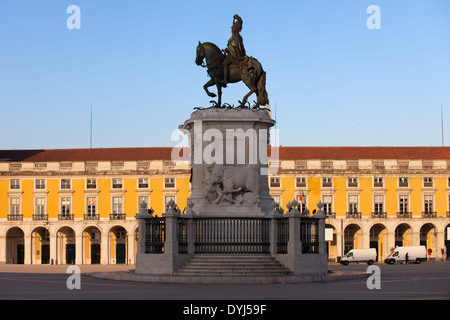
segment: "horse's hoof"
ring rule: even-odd
[[[209,93],[208,96],[211,97],[215,97],[218,96],[214,93]]]

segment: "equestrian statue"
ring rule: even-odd
[[[242,29],[242,20],[240,16],[236,14],[233,18],[233,24],[231,28],[232,35],[228,41],[227,48],[222,50],[214,44],[209,42],[199,43],[196,52],[196,64],[203,67],[207,67],[207,73],[211,78],[203,87],[209,97],[218,97],[217,103],[213,102],[215,107],[222,107],[221,97],[222,95],[222,88],[226,88],[229,83],[236,83],[242,80],[250,90],[239,103],[239,107],[246,107],[248,98],[255,92],[257,99],[253,108],[256,109],[263,108],[269,104],[268,95],[266,91],[266,73],[257,59],[247,56],[240,33]],[[216,84],[217,91],[217,95],[207,89]]]

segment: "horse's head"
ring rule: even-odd
[[[196,56],[195,63],[200,66],[201,65],[203,65],[203,61],[205,57],[205,54],[203,45],[199,40],[199,43],[196,50]]]
[[[222,52],[215,44],[208,42],[201,43],[199,40],[199,43],[197,47],[195,63],[200,66],[201,65],[202,67],[206,67],[210,60],[214,62],[224,58],[224,56]],[[203,62],[204,59],[206,59],[206,63]]]

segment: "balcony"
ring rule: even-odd
[[[387,217],[387,213],[385,212],[372,212],[372,218],[385,218]]]
[[[48,214],[33,214],[32,218],[33,218],[34,221],[48,221]]]
[[[412,218],[412,212],[397,212],[397,218]]]
[[[347,212],[346,214],[346,218],[361,218],[361,212]]]
[[[335,219],[336,217],[336,213],[334,212],[325,212],[327,220],[329,218]]]
[[[23,216],[20,214],[8,214],[7,216],[7,220],[10,221],[23,221]]]
[[[422,212],[422,217],[425,218],[436,218],[436,212],[430,211],[424,211],[426,212]]]
[[[73,214],[59,214],[58,216],[58,220],[61,221],[72,221],[73,219]]]
[[[99,215],[95,214],[85,214],[84,216],[84,220],[98,220],[100,219]]]
[[[110,220],[125,220],[126,218],[126,214],[124,213],[111,213],[110,216]]]

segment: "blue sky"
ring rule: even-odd
[[[260,61],[267,73],[267,90],[279,132],[280,144],[286,146],[441,146],[441,102],[444,110],[445,145],[450,145],[450,0],[416,1],[389,0],[247,1],[148,1],[1,0],[0,8],[0,149],[89,148],[90,107],[93,106],[93,147],[147,147],[176,145],[171,139],[172,132],[189,117],[195,106],[210,107],[209,100],[202,87],[208,80],[206,70],[194,64],[197,41],[210,41],[224,49],[231,34],[232,16],[237,13],[243,18],[242,34],[247,53]],[[248,92],[243,83],[231,84],[223,93],[223,101],[234,104]],[[66,27],[67,9],[73,3],[81,9],[81,30],[70,30]],[[365,24],[371,14],[365,13],[369,5],[378,5],[381,11],[381,29],[369,30]]]

